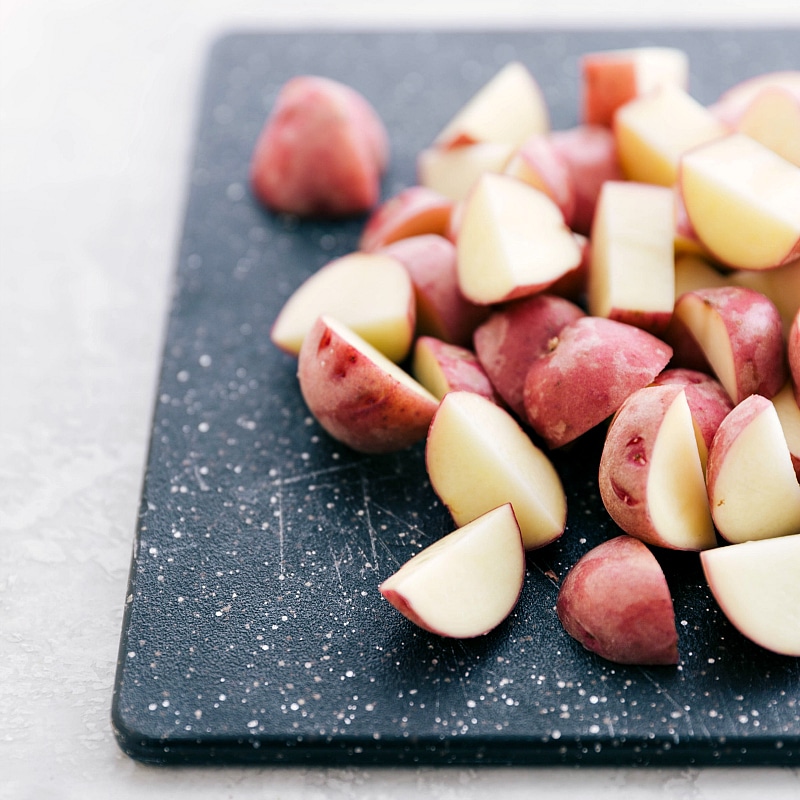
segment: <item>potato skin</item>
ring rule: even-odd
[[[382,121],[367,100],[352,87],[328,78],[312,75],[298,75],[284,84],[256,143],[250,163],[250,181],[255,196],[270,210],[303,216],[340,217],[361,213],[374,207],[379,199],[381,178],[389,157],[389,138]]]
[[[652,452],[663,418],[677,396],[685,388],[677,383],[662,386],[649,386],[639,390],[629,397],[614,417],[608,430],[599,465],[598,486],[604,506],[617,525],[628,534],[649,544],[664,545],[649,514],[646,497],[649,466],[652,461]]]
[[[357,451],[365,453],[387,453],[405,448],[425,437],[431,419],[438,405],[434,397],[417,392],[401,382],[340,335],[320,317],[304,340],[298,359],[298,376],[301,392],[310,411],[324,429],[333,437]]]
[[[600,544],[582,556],[569,572],[561,585],[556,606],[557,615],[567,633],[588,649],[609,660],[623,664],[658,665],[675,665],[679,660],[673,603],[663,571],[654,556],[642,541],[623,535]]]
[[[631,325],[604,318],[587,316],[579,318],[562,329],[549,352],[532,362],[528,370],[524,386],[524,403],[528,422],[552,449],[574,440],[612,415],[629,395],[648,384],[665,368],[672,354],[671,348],[655,336]]]

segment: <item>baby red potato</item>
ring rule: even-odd
[[[675,299],[674,235],[673,216],[673,192],[668,188],[630,181],[609,181],[604,184],[599,197],[590,240],[591,251],[588,273],[588,313],[635,325],[657,335],[663,334],[671,320]]]
[[[795,398],[800,405],[800,310],[798,310],[794,317],[790,327],[787,339],[787,356],[788,366],[794,387]]]
[[[705,450],[700,446],[700,456],[705,470],[707,451],[720,424],[733,407],[733,403],[723,386],[712,376],[703,372],[686,368],[669,368],[659,374],[652,384],[657,386],[673,384],[683,386],[692,417],[705,445]]]
[[[473,391],[497,403],[499,399],[487,375],[474,353],[466,348],[450,344],[430,336],[420,336],[415,343],[412,364],[412,375],[439,400],[449,391]]]
[[[384,202],[373,211],[366,222],[359,240],[359,249],[366,252],[374,251],[393,242],[413,236],[428,234],[444,235],[448,227],[453,201],[428,187],[414,185],[404,189]]]
[[[298,355],[304,338],[319,316],[325,314],[340,320],[393,361],[400,362],[408,353],[412,343],[416,321],[416,306],[413,282],[408,272],[399,261],[385,254],[353,252],[329,262],[303,282],[285,302],[271,328],[271,340],[275,345],[291,355]]]
[[[527,371],[533,360],[548,352],[552,342],[564,326],[585,314],[579,306],[566,299],[548,294],[537,294],[495,307],[487,320],[476,329],[473,337],[475,353],[496,390],[508,406],[521,419],[525,419],[524,386]]]
[[[713,519],[719,534],[728,542],[740,542],[800,533],[800,489],[787,442],[775,406],[764,396],[753,394],[741,401],[722,422],[709,450],[707,469],[707,491]]]
[[[459,285],[464,296],[476,304],[490,304],[502,302],[543,291],[581,264],[583,254],[580,245],[567,225],[559,208],[546,194],[510,176],[485,173],[478,178],[465,201],[457,238],[457,256]]]
[[[305,75],[293,78],[283,86],[258,139],[251,159],[250,180],[255,195],[271,210],[305,216],[342,217],[366,212],[379,201],[381,176],[386,168],[389,155],[389,140],[383,122],[369,102],[353,88],[325,77]]]
[[[434,145],[439,148],[451,149],[478,143],[497,143],[510,144],[516,147],[532,134],[546,132],[550,127],[548,110],[540,87],[525,65],[517,61],[510,61],[492,77],[456,114],[435,138]]]
[[[800,71],[783,71],[768,73],[740,82],[723,93],[717,102],[710,106],[710,110],[732,129],[751,137],[794,164],[800,167]]]
[[[602,185],[607,181],[622,180],[623,176],[619,165],[614,135],[608,128],[598,125],[579,125],[568,129],[551,131],[548,138],[554,150],[561,158],[567,167],[571,180],[575,197],[573,214],[570,219],[571,228],[578,233],[588,235],[590,231],[596,204]]]
[[[469,302],[462,294],[458,283],[456,249],[450,240],[435,234],[426,234],[399,240],[382,248],[379,252],[393,257],[405,267],[411,279],[416,299],[416,322],[418,334],[430,335],[456,345],[467,346],[471,345],[474,329],[487,318],[492,309]]]
[[[424,438],[438,404],[438,400],[399,367],[347,327],[332,318],[323,316],[318,319],[305,339],[298,358],[298,377],[302,395],[312,415],[331,436],[357,451],[367,453],[387,453],[402,449]]]
[[[510,504],[503,504],[443,537],[415,555],[396,572],[380,584],[379,590],[384,598],[414,624],[436,635],[454,638],[470,638],[486,634],[506,619],[517,603],[523,584],[525,572],[525,556],[519,527]]]
[[[421,150],[417,156],[417,179],[420,184],[433,190],[457,203],[465,199],[476,180],[485,172],[502,173],[516,150],[516,145],[500,142],[478,142],[450,148],[432,146]]]
[[[679,662],[678,640],[673,603],[667,582],[659,563],[644,543],[630,536],[618,536],[595,547],[580,558],[567,574],[559,591],[556,608],[558,617],[567,633],[587,649],[608,660],[622,664],[653,665],[673,665]]]
[[[548,352],[532,362],[525,377],[524,402],[528,422],[551,448],[562,447],[610,417],[630,394],[652,382],[669,362],[672,352],[669,346],[656,337],[634,326],[600,317],[584,316],[566,325],[552,341]]]
[[[800,581],[796,578],[800,572],[800,534],[777,538],[736,544],[701,553],[701,562],[710,591],[726,617],[741,634],[760,646],[782,655],[800,657],[800,626],[797,621],[800,607]]]
[[[431,423],[426,442],[426,466],[431,485],[458,525],[463,525],[499,505],[511,503],[520,528],[525,549],[535,549],[550,543],[562,535],[566,524],[566,499],[560,478],[546,454],[538,448],[509,412],[481,395],[472,392],[454,391],[445,395]]]
[[[735,404],[752,394],[757,393],[769,398],[778,392],[787,378],[785,359],[782,321],[776,306],[763,295],[749,288],[736,286],[692,290],[681,295],[675,303],[674,316],[696,341],[712,370]]]
[[[689,62],[687,54],[675,48],[653,47],[641,47],[585,53],[581,59],[581,118],[584,123],[611,126],[616,109],[635,98],[647,94],[664,84],[676,85],[686,90],[688,84]]]
[[[730,267],[740,269],[771,269],[800,257],[800,168],[749,137],[738,133],[733,133],[692,149],[681,157],[679,171],[679,188],[689,221],[700,242],[716,260]]]
[[[566,224],[571,226],[576,206],[576,188],[568,165],[555,148],[549,136],[543,133],[534,135],[525,140],[505,167],[504,172],[545,193],[560,208]]]
[[[793,466],[800,481],[800,407],[794,395],[794,388],[793,383],[790,379],[779,392],[771,399],[777,413],[790,453]]]
[[[625,176],[629,180],[671,187],[676,183],[680,158],[687,150],[728,134],[728,129],[707,109],[680,87],[667,84],[648,94],[637,98],[619,108],[614,117],[613,126],[619,162]]]
[[[659,386],[650,385],[631,394],[616,413],[609,427],[600,459],[598,485],[605,508],[614,521],[627,533],[649,544],[672,549],[697,551],[716,546],[717,542],[709,508],[700,447],[705,452],[705,442],[698,440],[684,385],[667,384]]]

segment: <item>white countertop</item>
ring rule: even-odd
[[[409,27],[435,24],[444,27],[673,24],[800,25],[800,4],[795,0],[736,3],[675,0],[632,11],[633,0],[564,0],[543,11],[530,2],[463,0],[437,12],[430,0],[372,3],[355,0],[307,0],[303,3],[239,0],[0,0],[0,485],[0,798],[249,798],[398,798],[411,794],[450,798],[541,796],[611,798],[745,798],[762,785],[777,799],[800,795],[800,769],[599,769],[153,768],[133,762],[118,749],[112,734],[109,713],[127,578],[176,247],[179,239],[197,91],[210,40],[229,27]]]

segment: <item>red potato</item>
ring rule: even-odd
[[[726,91],[710,108],[728,127],[754,139],[796,165],[800,167],[800,70],[769,73],[743,81]]]
[[[420,336],[415,343],[412,364],[412,375],[438,399],[442,399],[448,391],[472,391],[498,403],[499,398],[486,373],[474,353],[466,348],[450,344],[430,336]]]
[[[771,399],[777,413],[789,450],[795,473],[800,481],[800,406],[795,398],[793,382],[788,380],[783,388]]]
[[[382,248],[379,252],[397,260],[406,268],[413,285],[416,301],[416,325],[418,334],[430,335],[455,345],[470,346],[475,328],[485,320],[490,312],[489,308],[472,303],[463,296],[459,287],[457,272],[456,248],[452,242],[436,234],[426,234],[399,240]]]
[[[379,201],[381,179],[389,159],[389,140],[383,122],[365,97],[351,87],[325,77],[313,76],[298,76],[287,82],[282,88],[259,136],[251,159],[250,180],[255,196],[271,210],[305,216],[338,217],[364,213]]]
[[[575,232],[573,235],[581,255],[579,264],[573,269],[566,273],[547,288],[547,292],[570,300],[579,303],[584,301],[587,288],[591,253],[590,239],[582,234]]]
[[[781,316],[783,323],[784,335],[788,337],[793,320],[800,307],[800,258],[782,266],[767,270],[734,270],[727,277],[728,282],[735,285],[745,286],[755,290],[769,298],[776,306]]]
[[[680,161],[678,184],[689,221],[697,237],[714,259],[734,269],[772,269],[800,257],[800,169],[756,141],[742,134],[733,133],[697,147],[683,154]]]
[[[800,489],[787,442],[775,406],[764,396],[753,394],[742,400],[727,416],[720,425],[709,452],[707,468],[707,490],[714,522],[720,535],[729,542],[740,542],[800,533]]]
[[[409,375],[352,331],[332,318],[322,316],[318,319],[305,339],[298,358],[298,377],[302,395],[312,415],[331,436],[357,451],[367,453],[387,453],[405,448],[425,437],[431,420],[438,406],[438,400]]]
[[[529,367],[533,360],[548,352],[552,342],[558,335],[564,326],[585,314],[579,306],[566,299],[548,294],[538,294],[502,305],[493,310],[490,317],[475,330],[473,341],[476,355],[498,393],[513,412],[521,419],[526,419],[523,396],[525,379]]]
[[[544,193],[510,176],[485,173],[478,178],[465,201],[456,243],[459,287],[466,298],[477,304],[495,304],[542,291],[581,265],[583,253],[580,246],[555,203]]]
[[[658,375],[652,383],[657,386],[676,384],[683,387],[692,417],[701,435],[706,448],[706,452],[701,451],[701,459],[705,470],[707,451],[720,424],[734,406],[723,386],[712,376],[704,372],[686,368],[668,368]]]
[[[520,528],[525,549],[535,549],[555,541],[563,534],[566,523],[566,499],[560,477],[545,453],[536,446],[510,413],[481,395],[472,392],[454,391],[444,396],[433,418],[427,435],[425,456],[427,471],[432,488],[451,514],[457,525],[463,525],[504,503],[511,503]]]
[[[630,395],[616,413],[609,427],[600,459],[598,485],[604,505],[612,519],[627,533],[649,544],[672,549],[698,551],[714,547],[717,543],[707,498],[704,471],[705,442],[698,438],[685,387],[679,384],[648,385]]]
[[[451,148],[431,146],[420,151],[417,156],[417,179],[419,184],[429,188],[457,203],[465,199],[477,179],[485,172],[502,173],[516,149],[516,145],[500,142],[480,142]]]
[[[519,527],[510,504],[504,504],[441,538],[415,555],[379,586],[381,595],[414,624],[436,635],[457,638],[471,638],[486,634],[506,619],[517,603],[523,584],[525,572],[525,556]]]
[[[329,262],[303,282],[290,296],[282,307],[271,328],[271,339],[274,344],[291,355],[298,355],[304,338],[320,315],[328,313],[350,327],[393,361],[398,362],[406,357],[412,344],[416,321],[415,293],[412,280],[407,271],[399,261],[384,254],[353,252]]]
[[[671,348],[655,336],[633,326],[603,318],[584,316],[564,326],[549,348],[549,352],[532,362],[526,375],[524,390],[524,403],[528,422],[552,449],[560,447],[574,440],[615,413],[627,396],[651,382],[665,368],[672,354]]]
[[[540,87],[525,65],[517,61],[511,61],[496,73],[456,114],[435,138],[434,143],[436,147],[452,149],[477,143],[497,143],[510,144],[516,147],[532,134],[549,130],[549,112]]]
[[[730,285],[730,280],[709,263],[710,262],[699,254],[683,252],[675,255],[675,294],[676,298],[689,291]],[[704,372],[710,372],[711,368],[700,346],[683,321],[673,313],[665,331],[661,334],[663,339],[673,347],[673,366]]]
[[[798,622],[798,610],[800,606],[800,582],[796,579],[800,571],[800,534],[733,545],[701,553],[700,558],[703,570],[712,594],[726,617],[741,634],[762,647],[782,655],[800,657],[800,626]]]
[[[652,47],[642,47],[585,53],[580,60],[581,80],[581,122],[610,126],[617,109],[634,98],[647,94],[666,83],[686,89],[688,84],[689,65],[686,53],[674,48]]]
[[[622,180],[623,176],[619,164],[614,136],[608,128],[600,125],[579,125],[570,129],[550,131],[549,138],[552,147],[565,163],[571,178],[575,197],[573,214],[570,219],[571,228],[578,233],[588,235],[590,231],[598,197],[603,184],[607,181]]]
[[[504,174],[510,175],[543,192],[559,207],[566,224],[571,226],[576,206],[576,187],[567,163],[556,150],[549,136],[543,133],[534,135],[525,140],[504,168]]]
[[[672,187],[676,182],[680,157],[688,150],[723,136],[728,132],[727,128],[707,109],[680,87],[667,84],[648,94],[635,98],[618,109],[614,117],[613,126],[618,158],[624,175],[629,180]]]
[[[672,599],[665,576],[658,562],[644,543],[629,536],[619,536],[602,543],[583,555],[567,574],[559,591],[556,607],[558,617],[567,633],[587,649],[608,660],[623,664],[650,665],[673,665],[679,662],[678,639]]]
[[[604,184],[599,197],[590,240],[591,253],[587,288],[589,313],[634,325],[660,336],[667,328],[671,319],[675,300],[675,282],[673,216],[673,192],[665,187],[629,181],[609,181]]]
[[[765,73],[745,79],[726,89],[714,103],[710,105],[710,109],[729,127],[733,128],[752,102],[766,89],[781,88],[791,91],[800,90],[800,71],[794,70],[784,70]]]
[[[418,235],[429,234],[444,235],[448,227],[453,201],[428,187],[414,185],[406,188],[387,200],[372,212],[363,229],[359,241],[359,249],[366,252],[374,251],[395,241]]]
[[[781,317],[775,305],[763,295],[751,289],[737,286],[716,287],[685,292],[676,300],[674,316],[695,339],[716,376],[736,404],[754,392],[770,399],[783,385],[787,377]]]
[[[787,339],[787,355],[788,367],[794,387],[794,391],[796,400],[800,405],[800,310],[798,310],[791,324]]]

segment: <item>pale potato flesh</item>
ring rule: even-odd
[[[495,303],[546,288],[581,263],[581,250],[557,206],[547,195],[509,176],[485,174],[476,183],[466,200],[457,241],[459,284],[464,295],[475,303]]]
[[[453,201],[458,202],[465,199],[476,180],[484,173],[501,173],[515,151],[515,146],[509,143],[479,142],[454,148],[430,147],[419,152],[417,159],[417,171],[420,184],[434,190]]]
[[[566,521],[566,499],[560,478],[547,456],[535,446],[529,437],[508,412],[480,395],[468,392],[450,392],[442,401],[431,423],[426,443],[426,463],[429,477],[434,490],[448,508],[457,524],[463,525],[494,507],[510,501],[518,520],[526,549],[540,547],[553,541],[563,533]]]
[[[447,147],[453,143],[460,144],[472,142],[498,142],[520,145],[530,134],[546,132],[549,128],[549,112],[540,88],[525,65],[517,61],[512,61],[507,64],[472,97],[436,137],[435,144]]]
[[[741,134],[733,134],[693,150],[681,157],[680,184],[683,201],[690,221],[698,237],[714,256],[729,266],[746,269],[769,269],[785,263],[800,254],[800,169],[757,142]]]
[[[701,561],[711,592],[728,620],[745,636],[757,644],[774,652],[790,656],[800,657],[800,534],[791,536],[736,544],[701,553]]]
[[[708,475],[709,500],[715,524],[721,536],[731,543],[800,533],[800,487],[793,467],[789,450],[776,410],[772,403],[759,395],[752,395],[740,403],[723,422],[709,452]]]
[[[408,354],[411,345],[415,316],[415,305],[413,284],[405,268],[395,258],[375,253],[351,253],[327,264],[303,282],[286,301],[274,323],[271,333],[272,341],[280,348],[295,355],[299,353],[304,338],[318,317],[324,314],[335,318],[348,326],[393,361],[400,361]]]
[[[653,448],[646,497],[653,524],[663,539],[677,548],[702,550],[716,545],[716,538],[710,513],[697,431],[692,419],[685,392],[681,392],[670,406],[662,421]],[[706,447],[700,435],[699,440]]]
[[[609,182],[605,183],[601,191],[591,237],[591,254],[588,287],[588,305],[590,313],[631,323],[655,331],[665,328],[674,309],[675,283],[673,215],[673,194],[668,188],[626,182]]]
[[[738,382],[732,345],[724,319],[710,309],[700,296],[686,296],[681,300],[679,308],[680,319],[684,322],[700,346],[714,373],[730,396],[735,399],[739,396]]]
[[[727,129],[713,114],[681,88],[675,85],[664,84],[655,91],[643,95],[621,107],[615,115],[614,130],[619,158],[624,174],[630,180],[672,187],[677,179],[680,156],[692,148],[720,137],[727,133]]]
[[[503,621],[512,611],[518,600],[525,574],[525,557],[519,527],[510,505],[504,504],[443,537],[414,556],[379,586],[383,596],[414,623],[433,633],[447,637],[468,638],[485,634]]]

